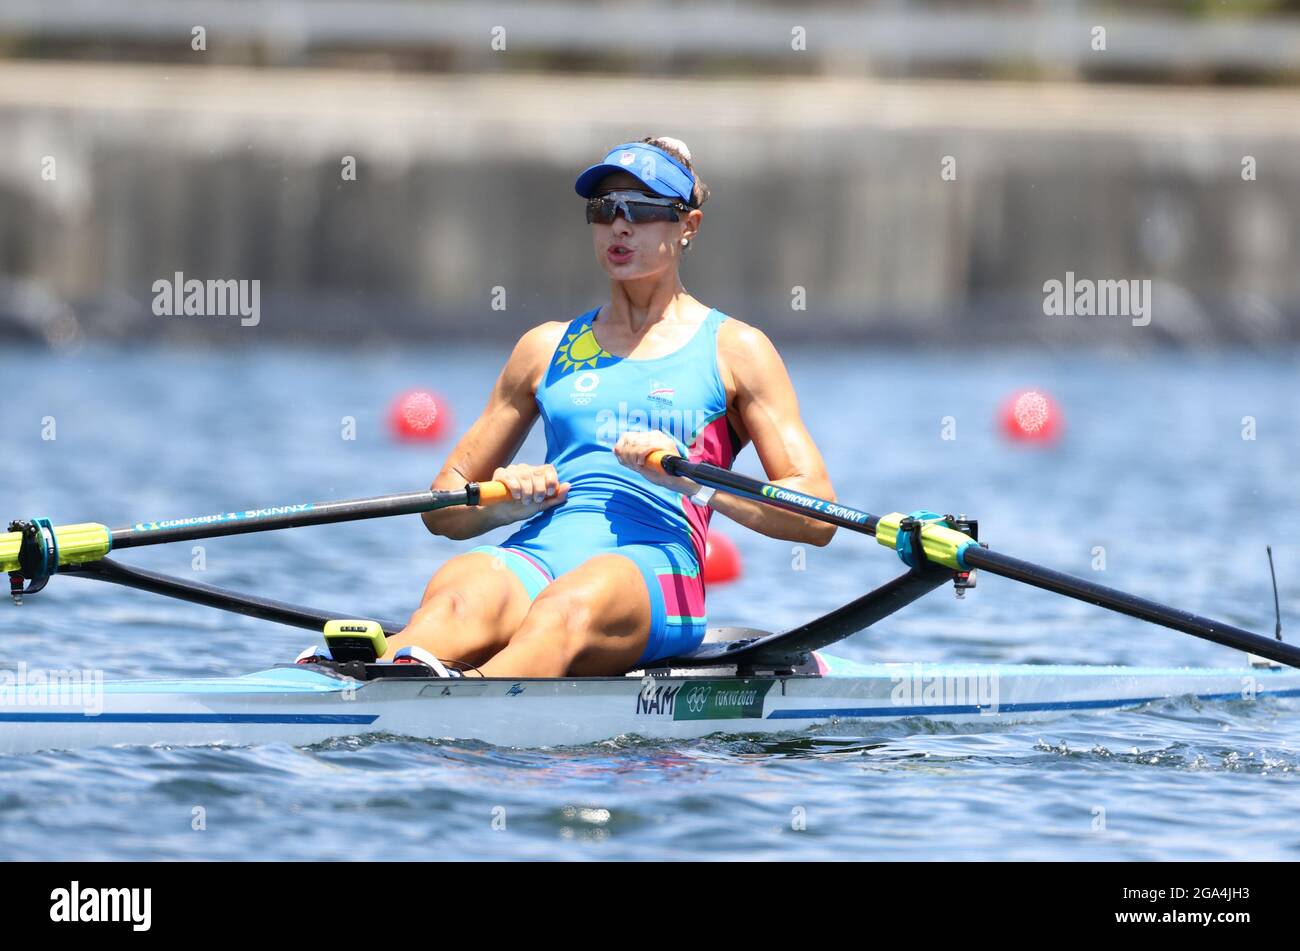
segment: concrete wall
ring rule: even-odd
[[[568,316],[599,300],[604,291],[571,183],[576,172],[618,141],[651,133],[684,137],[715,194],[684,277],[696,296],[789,338],[832,336],[955,344],[965,341],[1139,347],[1161,342],[1270,344],[1300,338],[1300,94],[1293,92],[940,82],[892,84],[862,80],[672,81],[590,77],[394,76],[388,74],[0,62],[0,325],[12,329],[71,311],[90,336],[200,337],[239,342],[289,338],[316,342],[511,335],[539,320]],[[264,315],[257,329],[211,319],[159,318],[149,311],[152,283],[179,271],[193,277],[260,279]],[[1152,279],[1155,310],[1150,328],[1121,319],[1048,318],[1042,314],[1042,284],[1069,271],[1090,279]],[[357,157],[358,181],[340,179],[342,157]],[[945,155],[956,158],[956,181],[940,177]],[[1241,180],[1246,155],[1258,164],[1258,180]],[[807,291],[807,311],[790,307],[796,286]],[[44,158],[55,159],[56,180],[41,177]],[[497,287],[505,289],[506,310],[491,308]]]

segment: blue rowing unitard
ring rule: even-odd
[[[555,467],[560,481],[572,484],[565,503],[527,519],[504,544],[473,549],[496,555],[523,583],[533,598],[551,581],[597,555],[615,553],[631,559],[639,568],[649,593],[652,612],[649,642],[637,666],[692,651],[702,640],[707,626],[702,568],[710,511],[620,465],[611,449],[624,432],[660,430],[675,438],[684,457],[729,469],[741,444],[727,422],[726,391],[718,370],[716,337],[725,315],[712,309],[689,342],[667,356],[649,359],[618,358],[602,349],[593,328],[598,309],[576,318],[566,330],[536,395],[547,443],[546,461]]]

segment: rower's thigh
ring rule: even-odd
[[[487,552],[475,551],[452,558],[441,566],[427,584],[417,613],[428,610],[448,611],[466,620],[487,624],[505,631],[514,631],[527,613],[531,599],[525,584],[509,568],[501,558]]]
[[[639,566],[629,558],[615,553],[594,557],[555,579],[537,596],[520,628],[519,636],[563,640],[555,646],[570,659],[569,674],[579,676],[620,673],[632,667],[645,650],[651,626],[651,602]]]

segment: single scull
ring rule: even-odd
[[[322,664],[281,666],[239,677],[107,682],[89,673],[0,670],[0,753],[119,744],[311,744],[342,736],[377,734],[469,740],[524,747],[577,744],[626,735],[674,739],[712,734],[793,732],[840,721],[981,723],[1032,720],[1074,712],[1134,707],[1179,696],[1231,703],[1300,696],[1300,652],[1294,646],[990,551],[975,539],[974,522],[926,513],[878,516],[674,456],[659,456],[656,462],[675,474],[874,536],[898,552],[910,570],[848,604],[785,633],[720,628],[694,653],[619,677],[534,679],[434,678],[425,667],[343,660]],[[978,568],[1249,652],[1255,661],[1224,669],[972,664],[860,664],[822,651],[950,581],[964,594]],[[55,573],[102,580],[316,631],[340,616],[125,566],[107,556],[113,549],[425,511],[452,505],[492,504],[505,498],[504,488],[491,482],[457,491],[425,492],[343,502],[301,504],[144,523],[114,530],[95,523],[56,527],[41,519],[16,523],[0,539],[0,567],[10,573],[14,598],[38,592]],[[397,625],[370,624],[391,633]]]

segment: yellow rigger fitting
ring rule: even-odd
[[[65,565],[95,561],[109,554],[111,547],[111,531],[107,526],[97,523],[81,523],[56,527],[54,531],[59,553],[59,565]],[[18,532],[0,533],[0,572],[20,571],[19,557],[23,536]]]
[[[959,561],[961,551],[968,546],[977,543],[968,535],[949,527],[941,516],[926,513],[910,516],[923,522],[921,533],[922,548],[926,559],[933,563],[959,571],[967,570]],[[876,538],[881,545],[896,550],[901,523],[908,516],[895,512],[880,517],[876,529]]]

